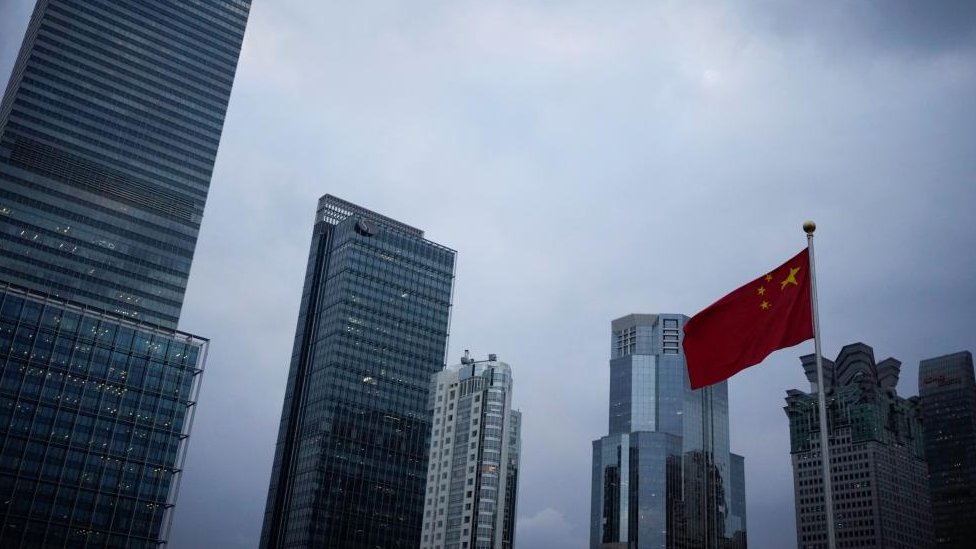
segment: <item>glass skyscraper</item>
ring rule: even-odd
[[[175,331],[249,9],[249,0],[143,2],[136,0],[38,0],[0,107],[0,547],[156,547],[166,540],[207,340]]]
[[[972,354],[964,351],[921,361],[919,369],[919,388],[926,455],[928,462],[936,548],[967,549],[976,539],[976,378]]]
[[[0,449],[0,547],[156,547],[166,540],[207,345],[205,340],[191,335],[128,320],[0,283],[0,423],[3,427]]]
[[[876,362],[872,348],[863,343],[845,345],[834,361],[822,358],[829,431],[831,482],[836,547],[858,547],[882,549],[921,549],[933,547],[932,519],[918,398],[901,398],[895,393],[902,363],[892,358]],[[785,412],[789,420],[791,452],[794,476],[797,546],[801,549],[824,549],[828,547],[820,437],[819,407],[816,378],[816,355],[800,357],[812,390],[809,394],[795,389],[787,391]]]
[[[428,408],[433,412],[433,431],[431,439],[421,549],[513,549],[514,543],[520,447],[521,413],[511,408],[513,380],[510,367],[492,354],[485,360],[473,360],[466,351],[460,364],[449,366],[434,376]]]
[[[145,2],[140,0],[41,0],[37,3],[0,109],[0,270],[0,279],[128,318],[171,328],[176,328],[245,27],[250,0],[234,0]]]
[[[610,373],[609,435],[593,442],[590,542],[591,549],[746,548],[746,523],[744,465],[743,457],[730,453],[727,384],[723,382],[698,390],[691,390],[681,340],[687,316],[675,314],[632,314],[612,321]]]
[[[327,194],[318,204],[261,537],[261,548],[324,547],[350,549],[418,547],[420,542],[431,423],[428,401],[431,377],[444,368],[456,252],[428,240],[420,230]]]

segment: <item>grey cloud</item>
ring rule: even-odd
[[[840,55],[884,51],[911,57],[934,55],[972,49],[976,46],[976,5],[966,0],[951,0],[932,2],[919,2],[911,0],[877,0],[853,3],[836,0],[816,2],[770,2],[763,0],[749,3],[753,9],[748,12],[752,21],[782,36],[811,40]]]

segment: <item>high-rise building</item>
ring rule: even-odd
[[[681,343],[686,316],[677,314],[632,314],[612,321],[610,372],[609,435],[593,442],[593,456],[590,534],[591,549],[700,548],[744,549],[746,545],[744,458],[730,453],[727,385],[725,381],[699,390],[691,390]]]
[[[976,378],[972,354],[966,351],[920,361],[919,388],[926,455],[929,472],[936,547],[958,549],[969,548],[976,539]]]
[[[249,0],[142,2],[135,0],[38,0],[0,108],[0,547],[156,547],[166,540],[207,340],[175,330],[249,10]]]
[[[416,547],[420,544],[431,420],[427,407],[431,376],[444,368],[456,252],[428,240],[420,230],[327,194],[320,199],[316,216],[261,537],[261,547],[332,547],[350,549],[385,547]]]
[[[0,283],[0,467],[0,547],[156,547],[166,541],[207,345],[200,337],[133,321]]]
[[[176,328],[251,0],[147,2],[136,0],[41,0],[37,3],[0,109],[0,243],[4,256],[0,269],[2,280],[124,317],[170,328]]]
[[[466,352],[460,364],[448,367],[433,377],[429,407],[433,414],[433,429],[430,446],[421,549],[512,549],[514,541],[520,440],[521,413],[511,408],[512,378],[510,366],[490,354],[487,360],[473,360]]]
[[[927,473],[917,397],[907,399],[897,396],[895,388],[898,381],[901,363],[892,357],[875,363],[873,349],[861,342],[844,346],[834,362],[822,358],[828,417],[832,499],[837,547],[858,547],[894,549],[917,549],[932,547],[932,521]],[[815,354],[800,357],[806,374],[811,384],[811,394],[794,389],[787,391],[785,412],[789,420],[794,482],[797,540],[799,549],[828,548],[822,462],[820,452],[820,429]]]

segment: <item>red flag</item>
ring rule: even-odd
[[[683,343],[692,390],[723,381],[741,370],[760,362],[775,350],[792,346],[814,337],[811,303],[809,252],[806,248],[794,257],[775,269],[725,296],[693,317],[685,323]]]

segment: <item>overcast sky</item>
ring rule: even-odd
[[[903,362],[899,394],[917,394],[917,364],[923,358],[976,347],[976,16],[973,2],[936,1],[706,2],[529,1],[434,2],[254,0],[181,321],[181,329],[212,339],[172,534],[172,548],[257,546],[316,202],[327,192],[425,230],[428,238],[458,250],[449,363],[470,349],[477,358],[493,352],[513,367],[516,404],[524,418],[517,538],[518,549],[587,548],[592,441],[606,434],[610,320],[631,313],[692,313],[790,257],[806,244],[800,224],[808,218],[818,222],[816,254],[824,354],[833,359],[842,345],[860,340]],[[814,352],[811,341],[778,353],[729,382],[732,449],[745,456],[750,548],[773,549],[796,546],[785,390],[808,387],[797,356]],[[9,74],[34,0],[0,0],[0,74]]]

